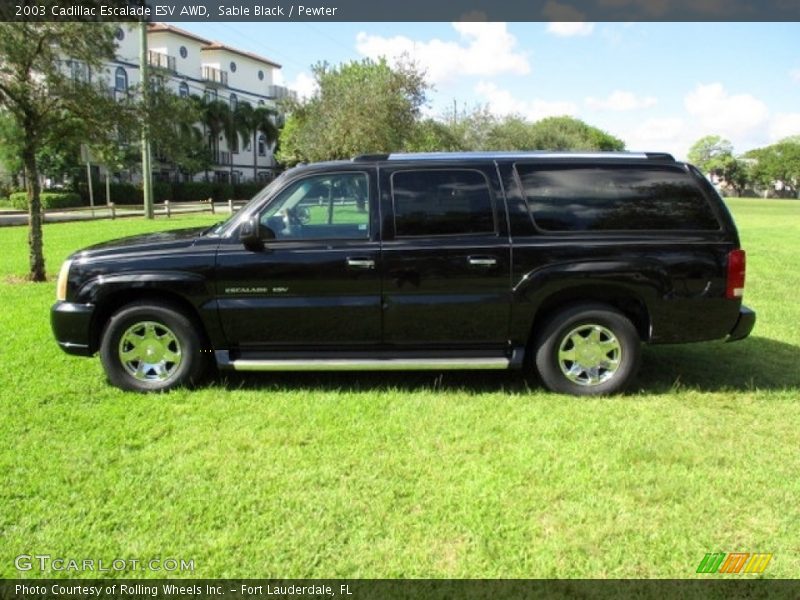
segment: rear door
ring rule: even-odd
[[[386,344],[401,349],[434,347],[453,350],[464,349],[505,348],[508,338],[510,302],[510,249],[503,203],[495,168],[492,164],[469,168],[444,166],[390,165],[380,169],[383,222],[384,314],[383,339]]]

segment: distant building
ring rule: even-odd
[[[276,108],[276,101],[295,94],[286,88],[275,84],[275,74],[282,66],[264,57],[208,40],[168,24],[157,23],[148,25],[148,60],[150,66],[165,75],[172,90],[182,96],[197,95],[228,102],[233,109],[240,103]],[[259,134],[254,145],[252,139],[240,139],[229,147],[223,138],[212,144],[210,138],[205,141],[212,148],[217,148],[208,175],[211,180],[232,183],[253,180],[265,181],[273,176],[275,165],[272,146]],[[136,25],[121,25],[116,29],[117,55],[107,66],[107,76],[113,95],[127,93],[128,88],[140,83],[139,64],[139,33]],[[154,179],[173,179],[178,175],[154,153],[153,160]],[[204,180],[206,173],[193,174],[194,180]]]

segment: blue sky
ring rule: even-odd
[[[434,87],[427,112],[435,116],[451,111],[455,100],[460,108],[485,104],[496,114],[518,113],[534,119],[557,114],[571,114],[622,138],[631,150],[671,151],[683,159],[691,143],[705,134],[719,134],[731,140],[738,153],[800,132],[800,23],[290,23],[209,23],[176,24],[200,35],[271,58],[283,65],[282,82],[302,93],[311,93],[310,65],[323,60],[332,63],[384,55],[391,59],[406,51],[426,70]]]

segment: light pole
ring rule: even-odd
[[[154,214],[152,187],[152,177],[149,124],[150,96],[149,65],[147,43],[147,21],[143,18],[140,22],[140,70],[142,90],[143,120],[142,118],[141,139],[142,173],[143,183],[144,214],[147,219],[154,219]]]

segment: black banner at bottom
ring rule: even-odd
[[[750,579],[708,579],[684,580],[499,580],[389,579],[379,580],[357,579],[303,580],[251,579],[243,580],[177,579],[170,580],[74,579],[44,579],[0,580],[0,599],[5,600],[146,600],[182,600],[190,598],[201,600],[306,600],[314,599],[369,600],[421,599],[426,600],[509,600],[534,598],[599,600],[610,598],[658,599],[671,598],[712,600],[747,599],[800,599],[800,580]]]

